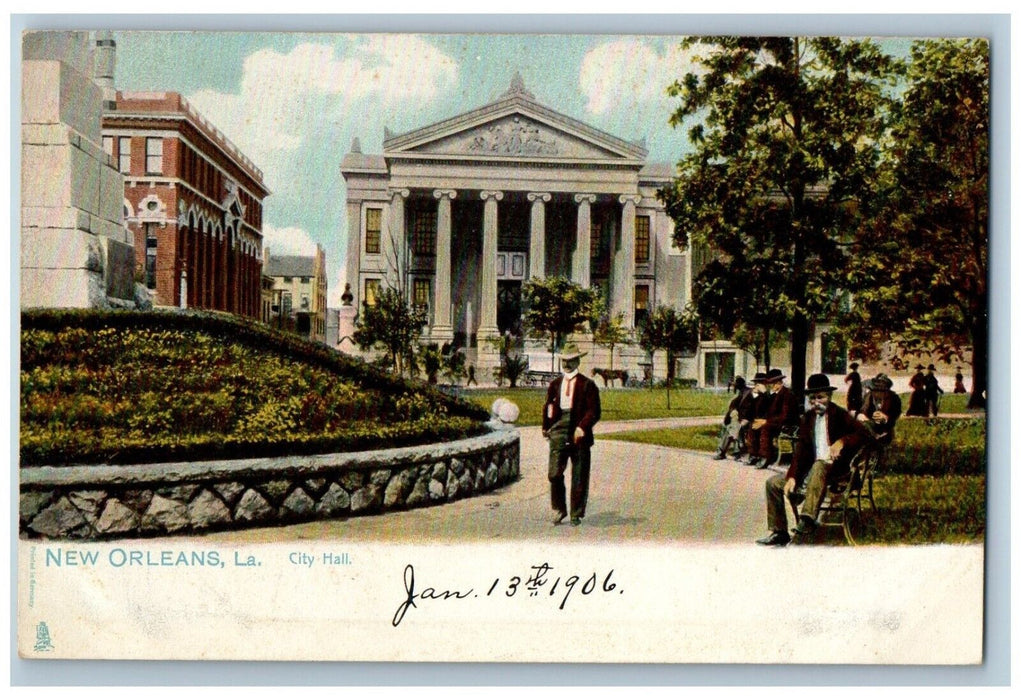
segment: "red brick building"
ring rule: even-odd
[[[153,291],[155,305],[221,310],[257,318],[261,317],[262,249],[262,205],[269,192],[263,181],[262,172],[177,92],[142,93],[116,92],[115,108],[104,112],[102,122],[103,146],[124,176],[124,219],[135,240],[136,274]]]

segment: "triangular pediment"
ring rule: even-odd
[[[626,157],[619,153],[533,118],[517,112],[470,128],[426,142],[408,150],[410,152],[435,155],[457,155],[489,157],[521,157],[591,159],[601,160]]]
[[[640,163],[648,153],[643,147],[616,137],[541,105],[520,83],[512,83],[512,89],[495,102],[459,116],[397,136],[390,136],[384,140],[384,154],[387,158],[412,157],[447,157],[489,159],[528,159]]]

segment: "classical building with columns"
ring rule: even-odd
[[[363,154],[356,139],[341,168],[347,187],[348,246],[346,276],[357,308],[372,301],[379,287],[400,285],[414,302],[428,307],[429,322],[423,341],[469,348],[469,356],[483,374],[500,362],[493,340],[508,331],[516,335],[521,331],[521,284],[530,277],[567,276],[578,284],[600,288],[612,312],[622,312],[625,325],[631,329],[656,303],[683,307],[689,300],[692,263],[690,251],[673,244],[673,223],[656,197],[657,190],[672,181],[673,166],[646,162],[647,149],[583,123],[539,103],[516,75],[509,90],[490,104],[404,134],[385,134],[382,155]],[[635,345],[616,350],[614,366],[638,373],[647,356]],[[590,350],[584,366],[609,366],[608,353],[583,336],[574,337]],[[699,355],[681,360],[680,376],[700,376],[706,359]],[[525,347],[536,366],[545,349],[538,341]],[[661,359],[656,374],[666,374]]]

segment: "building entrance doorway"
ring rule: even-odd
[[[704,356],[704,387],[727,387],[733,382],[735,375],[735,352],[706,352]]]
[[[505,334],[509,331],[514,336],[522,336],[521,315],[521,282],[516,280],[499,280],[498,284],[497,297],[497,324],[501,334]]]

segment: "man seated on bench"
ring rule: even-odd
[[[815,374],[809,377],[806,388],[810,409],[801,419],[797,443],[791,465],[786,475],[775,474],[766,481],[767,519],[771,534],[757,540],[760,545],[781,546],[791,543],[784,499],[789,498],[804,484],[805,498],[795,530],[795,542],[802,542],[816,529],[818,513],[829,485],[838,482],[848,474],[852,458],[868,438],[863,425],[844,409],[831,401],[834,388],[825,374]]]
[[[725,459],[731,446],[735,447],[735,459],[740,458],[741,432],[745,430],[750,423],[752,418],[753,402],[752,389],[748,388],[743,377],[739,376],[733,380],[733,386],[737,394],[730,403],[723,421],[723,425],[719,447],[714,459],[719,460]]]
[[[778,459],[776,439],[783,429],[797,425],[799,420],[800,410],[793,392],[782,383],[786,376],[778,369],[772,369],[765,375],[765,384],[769,386],[769,405],[764,418],[753,420],[751,428],[759,431],[759,443],[757,452],[758,458],[748,463],[760,469],[764,469]]]
[[[892,380],[882,372],[870,381],[870,388],[856,417],[870,432],[877,446],[884,448],[892,442],[895,425],[901,413],[902,407],[901,398],[892,390]]]

